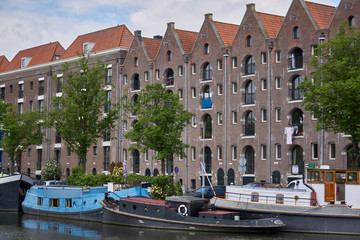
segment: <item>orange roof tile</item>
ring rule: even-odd
[[[176,31],[179,37],[185,52],[188,53],[190,53],[191,52],[198,35],[198,33],[196,32],[189,31],[176,29]]]
[[[239,25],[232,24],[219,22],[214,21],[216,27],[225,45],[226,46],[230,46],[232,43],[239,28]]]
[[[20,69],[21,67],[22,58],[29,58],[30,60],[27,66],[28,67],[53,61],[55,60],[55,55],[63,53],[65,51],[64,49],[59,42],[55,42],[47,44],[27,49],[20,51],[17,54],[8,65],[5,70],[5,71],[9,71],[17,69]]]
[[[158,39],[148,38],[144,37],[143,40],[148,52],[150,58],[153,59],[155,58],[160,47],[162,40]]]
[[[271,38],[275,38],[279,30],[284,19],[284,17],[265,13],[257,12],[258,15],[270,39]]]
[[[64,59],[74,57],[79,54],[83,53],[83,43],[93,43],[95,44],[91,50],[91,53],[103,51],[109,49],[120,47],[124,47],[128,50],[130,46],[133,39],[133,35],[125,25],[119,25],[114,27],[78,36],[75,40],[69,47],[62,56],[61,59]]]
[[[3,72],[5,68],[6,68],[9,63],[8,59],[3,55],[1,56],[0,57],[0,72]]]
[[[317,24],[319,28],[327,28],[329,25],[335,13],[336,9],[335,7],[321,4],[310,2],[306,1],[307,6],[314,19]]]

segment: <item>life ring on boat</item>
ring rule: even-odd
[[[298,195],[295,195],[294,198],[295,201],[298,201],[300,199]]]
[[[187,215],[187,207],[183,204],[181,204],[178,208],[178,213],[182,215]]]

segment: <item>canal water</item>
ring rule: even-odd
[[[282,233],[267,235],[253,234],[211,233],[199,232],[171,231],[147,229],[131,228],[105,224],[80,221],[66,220],[25,215],[14,213],[0,212],[0,240],[25,240],[29,239],[42,240],[88,239],[106,239],[113,240],[117,239],[126,240],[166,240],[170,239],[179,240],[263,240],[276,239],[280,240],[291,239],[296,240],[305,239],[312,240],[314,239],[319,240],[323,239],[330,240],[346,239],[351,240],[359,239],[359,236],[330,235],[310,234]]]

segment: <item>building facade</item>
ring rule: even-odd
[[[33,63],[38,53],[34,51],[31,57],[20,52],[10,63],[4,56],[0,57],[0,80],[2,97],[25,111],[51,106],[51,98],[60,93],[53,76],[62,77],[59,68],[64,63],[76,60],[76,52],[89,51],[92,59],[100,58],[109,68],[108,75],[114,84],[109,95],[114,102],[125,92],[136,105],[138,92],[147,84],[159,82],[171,93],[178,94],[185,109],[194,114],[191,123],[184,130],[182,139],[190,147],[186,149],[187,159],[176,156],[166,161],[166,174],[173,174],[176,166],[179,170],[176,176],[188,190],[202,186],[202,168],[206,174],[205,185],[210,181],[215,185],[236,184],[264,181],[285,185],[290,180],[301,177],[304,171],[303,163],[318,165],[328,165],[332,168],[348,169],[349,136],[314,130],[317,118],[302,106],[303,93],[297,88],[300,82],[314,71],[309,65],[312,55],[316,54],[316,46],[335,36],[342,21],[358,29],[360,4],[355,0],[343,0],[335,7],[299,0],[294,0],[284,17],[256,11],[254,4],[249,4],[239,25],[214,21],[212,14],[205,14],[203,24],[198,32],[175,29],[175,23],[168,23],[165,35],[152,38],[141,37],[141,31],[135,31],[133,36],[124,25],[79,36],[66,51],[57,43],[56,51],[44,50],[44,46],[36,47],[49,54],[48,58],[41,57],[41,61]],[[107,170],[107,165],[112,161],[120,161],[126,164],[128,171],[146,175],[158,175],[161,167],[159,162],[152,159],[152,150],[142,154],[139,150],[128,151],[132,143],[122,137],[136,121],[136,112],[123,122],[118,121],[111,134],[115,139],[99,139],[98,144],[89,150],[87,172],[96,174]],[[53,129],[43,129],[51,141],[28,149],[22,156],[19,164],[21,171],[33,177],[40,175],[42,167],[48,159],[55,158],[61,163],[64,178],[69,175],[70,168],[78,165],[77,157],[71,154]],[[21,67],[22,61],[34,64]],[[5,168],[9,164],[5,158]],[[42,88],[44,93],[36,92]]]

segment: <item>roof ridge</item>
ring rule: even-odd
[[[199,32],[192,31],[188,30],[178,29],[175,28],[175,31],[180,31],[192,33],[198,34]]]
[[[307,4],[310,3],[311,4],[322,5],[323,6],[336,8],[336,6],[324,4],[322,3],[313,2],[309,1],[303,1]]]
[[[93,34],[104,31],[115,28],[124,26],[126,24],[120,24],[122,25],[117,25],[112,27],[104,28],[106,29],[101,29],[96,31],[83,34],[77,36],[80,37],[85,36],[91,34]]]
[[[236,26],[240,26],[240,24],[229,23],[225,22],[215,21],[212,22],[217,23],[224,24]]]
[[[262,14],[272,16],[285,18],[285,16],[279,15],[268,13],[256,11],[257,14]]]
[[[59,43],[60,42],[56,41],[54,42],[47,43],[40,45],[36,46],[25,49],[20,50],[18,53],[21,52],[33,49],[42,47],[48,45]]]

